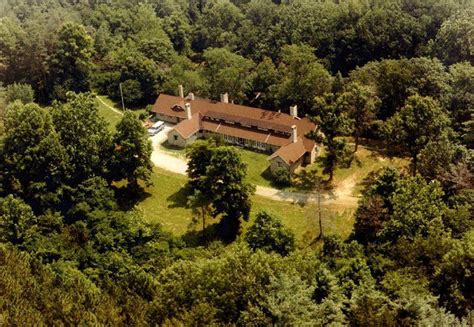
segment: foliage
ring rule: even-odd
[[[231,52],[223,48],[209,48],[203,54],[203,56],[206,61],[206,68],[203,70],[205,75],[210,84],[209,86],[209,90],[211,97],[216,98],[221,94],[228,93],[231,100],[235,100],[241,102],[245,97],[246,92],[248,92],[252,84],[253,75],[251,74],[251,70],[254,66],[253,62],[237,54]]]
[[[301,114],[308,113],[313,106],[315,96],[321,96],[328,91],[331,84],[331,76],[324,67],[317,59],[314,54],[314,49],[306,45],[296,46],[298,45],[285,45],[281,51],[281,62],[279,68],[281,76],[281,81],[278,87],[277,96],[279,107],[288,108],[293,105],[299,105],[302,110]]]
[[[416,95],[408,98],[404,107],[396,114],[387,121],[387,139],[390,139],[392,143],[406,149],[412,158],[412,170],[414,176],[417,172],[418,156],[420,152],[431,140],[435,140],[445,133],[449,125],[449,119],[443,110],[436,101],[431,98]]]
[[[16,245],[20,245],[29,240],[34,236],[37,220],[31,208],[21,200],[15,198],[11,195],[0,202],[0,214],[1,224],[0,228],[1,234],[1,241],[5,243],[10,243]]]
[[[193,192],[198,191],[206,198],[211,205],[213,216],[223,215],[219,224],[220,235],[224,240],[231,241],[240,233],[240,217],[248,221],[251,205],[250,196],[254,191],[254,187],[244,181],[246,173],[246,166],[241,160],[236,150],[231,147],[223,146],[216,146],[214,141],[200,141],[193,144],[187,152],[189,163],[188,167],[189,187]]]
[[[283,167],[277,167],[272,173],[272,178],[275,183],[281,186],[289,186],[291,183],[291,175],[288,169],[287,169]]]
[[[441,26],[434,41],[435,52],[442,60],[448,64],[451,64],[464,61],[474,64],[474,50],[473,46],[474,36],[474,24],[471,18],[474,13],[473,10],[466,10],[449,17]]]
[[[352,120],[354,125],[355,149],[354,151],[357,152],[360,137],[367,132],[371,122],[375,119],[375,114],[380,103],[380,101],[371,88],[361,85],[356,82],[346,85],[346,91],[341,95],[342,99],[342,106]]]
[[[18,83],[14,83],[9,85],[5,88],[5,99],[7,103],[11,103],[17,100],[21,101],[23,104],[27,104],[33,102],[34,96],[34,91],[31,86],[32,85],[26,84]]]
[[[67,91],[80,92],[84,92],[89,90],[89,77],[92,66],[91,60],[93,53],[93,40],[87,33],[85,28],[81,25],[70,23],[66,23],[58,33],[58,39],[57,50],[51,60],[50,68],[53,76],[52,81],[53,98],[58,99],[65,100]]]
[[[135,190],[138,186],[138,181],[142,180],[149,185],[153,166],[150,157],[151,157],[152,147],[146,131],[141,122],[133,112],[129,111],[125,111],[122,120],[116,125],[116,132],[113,138],[114,150],[110,170],[113,180],[119,181],[125,179]]]
[[[329,175],[329,182],[332,181],[336,167],[345,167],[350,166],[352,159],[352,155],[350,150],[347,145],[346,141],[336,137],[342,134],[346,134],[350,128],[350,121],[341,104],[341,98],[337,95],[329,93],[315,99],[315,109],[317,116],[311,118],[317,124],[319,131],[313,133],[312,138],[318,141],[322,139],[322,143],[326,146],[324,157],[322,159],[324,169],[323,172]]]
[[[94,176],[104,176],[107,172],[107,158],[110,158],[111,138],[105,121],[99,116],[94,96],[90,93],[77,94],[71,93],[67,93],[67,102],[63,103],[58,102],[54,103],[51,113],[56,131],[69,159],[68,168],[68,180],[72,183],[78,183]]]
[[[17,101],[7,107],[4,120],[5,128],[5,137],[2,155],[4,190],[7,194],[13,194],[22,195],[32,206],[52,205],[55,201],[51,194],[62,182],[67,175],[70,167],[69,157],[66,149],[61,142],[60,136],[56,131],[50,113],[33,103],[24,105]]]
[[[288,255],[294,248],[294,236],[290,231],[285,229],[279,220],[279,219],[263,211],[258,213],[252,226],[250,226],[245,235],[245,239],[251,249],[255,250],[260,249],[266,251],[273,251],[282,255]]]

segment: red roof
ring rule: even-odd
[[[283,146],[271,155],[268,160],[274,159],[272,158],[278,157],[282,158],[287,164],[291,165],[304,155],[309,150],[305,146],[304,142],[300,136],[296,142],[292,142]],[[314,141],[313,144],[314,147]]]
[[[160,94],[152,108],[152,112],[163,114],[174,117],[186,118],[186,114],[184,108],[185,103],[191,103],[191,110],[193,113],[200,112],[204,117],[208,117],[236,122],[243,124],[279,131],[287,133],[291,133],[291,126],[296,125],[299,133],[305,134],[315,129],[315,124],[306,118],[295,118],[286,113],[271,111],[229,103],[218,102],[206,99],[196,98],[193,100],[189,100],[174,96],[164,94]]]
[[[160,94],[153,107],[152,112],[183,119],[174,129],[186,139],[198,131],[203,130],[256,141],[281,147],[274,154],[270,156],[269,160],[279,155],[286,163],[291,164],[295,162],[306,153],[313,150],[315,142],[304,136],[309,132],[315,130],[316,125],[307,118],[296,118],[286,113],[276,112],[255,108],[197,98],[193,100],[164,94]],[[296,143],[291,142],[291,133],[293,124],[297,126],[298,139]],[[191,103],[192,118],[186,120],[185,103]]]

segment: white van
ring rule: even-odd
[[[160,132],[165,126],[163,121],[158,121],[152,125],[148,130],[149,135],[152,136],[153,136]]]

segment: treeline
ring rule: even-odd
[[[120,101],[120,87],[127,107],[144,106],[153,102],[161,91],[176,95],[179,84],[200,96],[218,99],[220,94],[228,91],[231,101],[269,109],[286,111],[292,105],[298,105],[300,115],[320,115],[316,98],[339,92],[346,84],[350,88],[360,88],[373,99],[372,110],[361,123],[358,116],[345,133],[373,138],[386,139],[386,134],[381,132],[384,123],[405,105],[408,97],[416,94],[435,99],[450,119],[458,140],[473,147],[473,112],[474,56],[471,45],[474,27],[472,19],[474,5],[469,1],[357,1],[321,2],[300,0],[280,3],[267,0],[239,1],[155,1],[140,3],[116,1],[112,3],[39,1],[33,4],[20,0],[9,0],[4,5],[0,22],[0,79],[4,84],[25,83],[32,85],[37,103],[48,103],[56,99],[65,100],[67,91],[82,92],[92,89]]]
[[[45,101],[63,93],[61,88],[71,88],[75,91],[82,91],[89,86],[86,78],[88,74],[96,75],[94,86],[102,86],[104,92],[108,81],[114,82],[108,93],[115,96],[118,91],[118,82],[125,83],[124,88],[130,97],[129,103],[148,101],[161,91],[174,92],[178,83],[184,84],[187,90],[218,97],[221,83],[215,79],[216,75],[226,82],[222,87],[237,101],[251,101],[269,85],[275,84],[274,78],[285,78],[285,72],[281,69],[272,77],[271,66],[286,66],[284,46],[291,44],[308,44],[322,66],[332,74],[340,72],[345,76],[355,68],[380,59],[397,59],[427,56],[439,58],[445,65],[466,61],[472,64],[474,59],[471,47],[472,3],[468,1],[320,1],[305,1],[273,2],[269,0],[239,1],[165,1],[150,1],[146,4],[127,1],[115,1],[111,3],[90,1],[79,3],[73,2],[8,0],[3,6],[2,31],[0,41],[4,63],[2,79],[8,83],[21,81],[33,83],[40,100]],[[266,78],[261,74],[270,69]]]

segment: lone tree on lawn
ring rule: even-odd
[[[114,149],[112,158],[111,171],[112,179],[116,181],[126,179],[132,188],[137,189],[139,180],[145,181],[146,185],[150,185],[152,169],[153,165],[151,161],[152,146],[145,129],[140,121],[132,111],[125,111],[122,120],[117,124],[116,133],[113,138]]]
[[[322,97],[315,98],[315,109],[317,116],[310,118],[314,121],[320,130],[309,136],[319,142],[322,142],[325,147],[325,153],[322,158],[323,166],[323,172],[329,175],[328,181],[332,182],[335,169],[338,167],[349,167],[352,159],[352,154],[345,140],[337,137],[348,133],[350,129],[350,121],[343,109],[340,97],[333,94],[326,94]]]
[[[437,102],[430,97],[423,97],[419,95],[413,95],[408,98],[404,107],[387,121],[386,126],[387,139],[391,140],[393,144],[399,146],[410,154],[412,158],[412,172],[415,176],[417,171],[418,156],[422,149],[430,142],[438,139],[449,130],[449,119],[447,115]]]
[[[254,190],[253,186],[244,181],[246,174],[246,165],[242,162],[240,157],[234,148],[225,146],[220,147],[216,147],[214,142],[210,141],[199,141],[192,145],[186,154],[189,160],[188,172],[189,180],[188,184],[194,196],[198,193],[200,198],[199,205],[205,204],[201,199],[206,198],[209,202],[204,205],[210,205],[212,216],[216,217],[222,214],[222,218],[219,224],[219,229],[222,238],[226,241],[233,241],[240,232],[240,217],[248,221],[251,205],[250,197]]]
[[[324,183],[322,179],[318,174],[316,170],[306,171],[308,170],[303,170],[295,176],[296,185],[299,189],[311,192],[315,192],[317,194],[318,202],[318,212],[319,234],[316,239],[321,239],[323,236],[322,218],[321,207],[321,193],[324,187]]]

